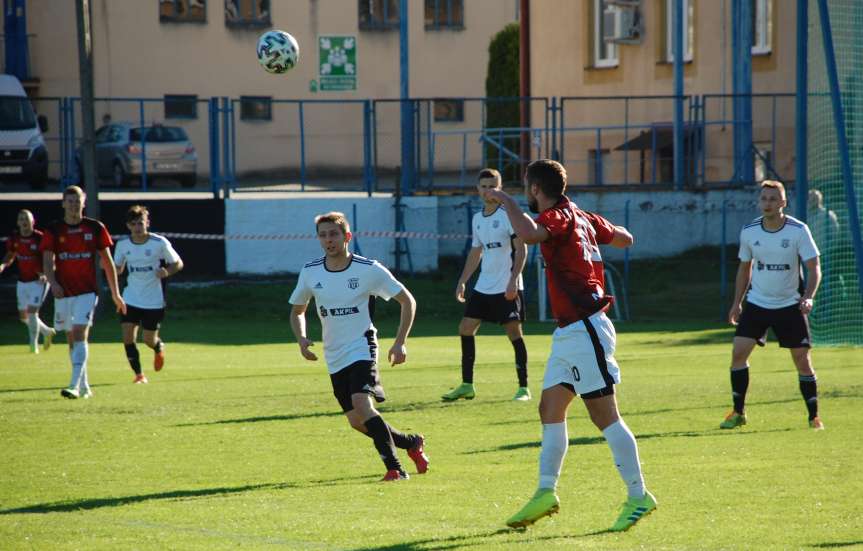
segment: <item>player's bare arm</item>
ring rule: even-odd
[[[457,284],[456,293],[456,300],[461,303],[465,303],[465,294],[466,284],[470,279],[480,264],[482,256],[482,246],[478,247],[472,247],[468,255],[461,275]]]
[[[490,200],[495,201],[504,206],[512,227],[516,234],[524,243],[529,245],[544,242],[551,236],[545,227],[539,225],[523,211],[517,201],[508,194],[500,190],[488,190],[484,192],[484,196]]]
[[[406,288],[393,298],[401,305],[400,322],[396,337],[393,345],[389,351],[388,358],[392,366],[400,364],[405,362],[407,353],[405,344],[414,319],[416,308],[416,301],[410,292]]]
[[[800,308],[803,313],[808,315],[811,311],[813,307],[813,301],[822,277],[820,266],[820,260],[817,255],[813,258],[805,261],[805,265],[807,269],[807,282],[805,290],[800,299]]]
[[[174,275],[180,271],[184,268],[184,264],[181,258],[175,263],[169,264],[166,266],[161,268],[156,272],[156,276],[160,279],[164,279]]]
[[[518,291],[518,279],[524,267],[527,256],[527,246],[522,239],[516,237],[513,243],[514,255],[513,266],[505,293],[506,300],[513,300],[517,297]]]
[[[125,314],[127,311],[126,305],[120,293],[119,288],[116,268],[108,248],[103,248],[98,251],[101,260],[101,264],[106,273],[106,278],[117,312]]]
[[[634,244],[634,238],[630,232],[623,226],[615,226],[613,238],[609,244],[614,247],[619,248],[628,248]]]
[[[0,261],[0,274],[13,263],[16,254],[13,250],[13,252],[7,252],[2,261]]]
[[[55,255],[53,251],[47,250],[43,252],[43,272],[50,286],[51,291],[55,299],[63,298],[65,296],[62,286],[57,282],[55,274]]]
[[[306,324],[305,313],[307,309],[307,304],[298,305],[294,304],[292,308],[290,316],[290,326],[300,348],[301,355],[307,360],[315,362],[318,358],[309,348],[315,344],[306,337]]]
[[[738,268],[735,285],[735,296],[730,310],[728,316],[728,320],[731,325],[737,325],[738,320],[742,310],[742,302],[751,279],[752,261],[741,261]]]

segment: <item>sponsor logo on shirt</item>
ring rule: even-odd
[[[319,309],[319,313],[320,317],[327,317],[328,314],[326,308],[325,308],[322,306],[320,306]]]
[[[757,270],[762,271],[766,269],[768,271],[787,271],[791,269],[791,266],[788,264],[765,264],[759,261],[757,264]]]
[[[88,233],[84,234],[84,240],[87,241],[92,241],[93,239],[93,234],[91,233]]]
[[[496,229],[497,228],[499,227],[500,223],[498,220],[494,220],[492,224],[492,227]]]
[[[491,242],[486,244],[486,249],[493,249],[500,248],[502,247],[502,243],[498,242]]]
[[[782,239],[781,244],[782,248],[788,248],[790,245],[790,240],[788,239]]]
[[[323,287],[321,283],[319,282],[318,281],[314,287],[314,289],[323,289]]]
[[[343,316],[357,314],[360,312],[358,307],[347,307],[343,308],[329,308],[329,314],[333,316]]]
[[[760,246],[760,242],[756,240],[753,245],[754,246]]]
[[[359,285],[359,278],[349,278],[348,281],[348,287],[351,289],[357,289]]]
[[[91,252],[82,252],[78,253],[66,252],[62,252],[57,256],[61,260],[70,260],[89,259],[93,256]]]
[[[137,267],[131,266],[130,265],[129,270],[130,273],[135,272],[150,272],[154,271],[154,267],[152,266],[145,266]]]

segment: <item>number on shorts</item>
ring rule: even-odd
[[[577,367],[576,366],[572,366],[571,368],[574,380],[576,381],[580,381],[580,373]]]

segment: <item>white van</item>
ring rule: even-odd
[[[48,165],[48,156],[42,132],[47,130],[47,119],[42,115],[37,117],[21,83],[15,76],[4,74],[0,76],[0,180],[9,181],[21,181],[29,183],[31,187],[39,189],[44,187],[47,181]]]

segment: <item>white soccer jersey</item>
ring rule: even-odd
[[[297,285],[288,302],[294,305],[305,305],[313,296],[323,331],[323,350],[329,373],[333,374],[357,361],[368,360],[377,361],[377,331],[372,322],[375,296],[388,300],[404,290],[404,286],[380,263],[354,254],[348,266],[340,271],[331,271],[325,267],[325,256],[305,264],[299,275]]]
[[[807,225],[794,218],[786,215],[783,227],[775,231],[768,231],[763,228],[761,216],[742,228],[740,239],[739,260],[744,261],[752,261],[751,287],[746,297],[747,301],[763,308],[774,309],[783,308],[797,303],[800,299],[801,271],[800,260],[806,261],[820,255]]]
[[[515,235],[504,207],[498,207],[492,214],[486,215],[481,211],[474,214],[472,222],[472,247],[482,247],[480,274],[474,287],[475,291],[485,294],[500,294],[505,292],[509,281],[514,261],[514,253],[513,242]],[[518,289],[523,289],[523,281],[520,273],[517,280]]]
[[[157,234],[150,233],[147,241],[141,244],[133,243],[130,238],[124,239],[117,242],[114,253],[114,262],[118,267],[124,265],[127,272],[127,284],[122,294],[124,301],[129,305],[144,309],[160,309],[165,307],[162,281],[155,275],[159,268],[166,264],[174,264],[181,259],[167,239]]]

